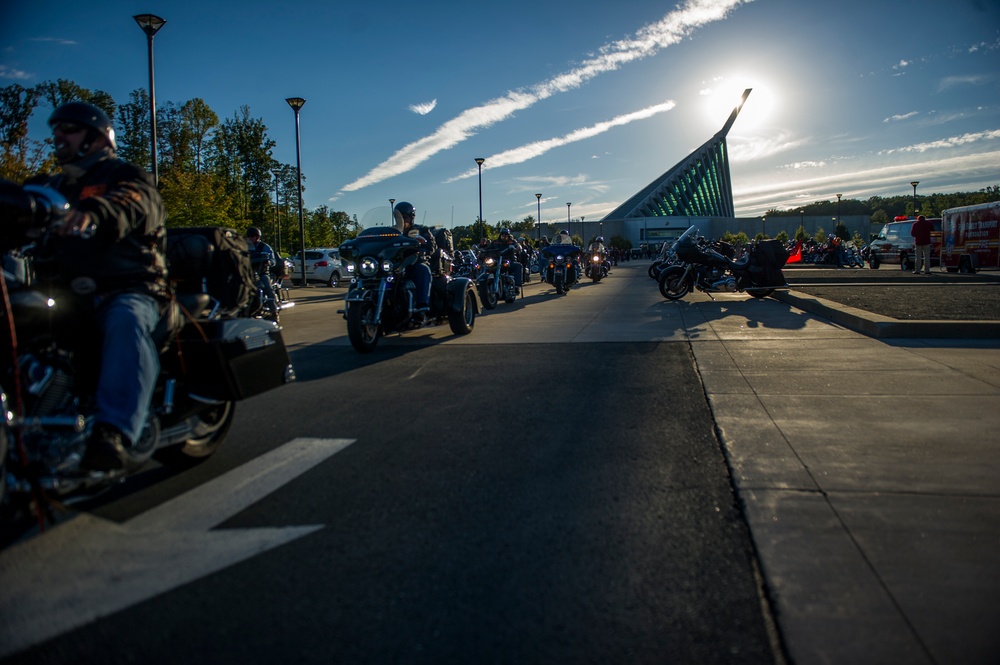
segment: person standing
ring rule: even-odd
[[[911,235],[914,239],[915,253],[913,274],[919,274],[922,261],[924,268],[924,274],[930,274],[930,255],[931,233],[933,229],[933,224],[929,221],[923,215],[919,215],[911,227]]]

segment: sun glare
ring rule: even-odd
[[[742,76],[719,77],[703,85],[701,92],[705,117],[713,127],[721,127],[741,100],[743,92],[748,88],[752,90],[735,123],[733,132],[739,134],[752,133],[758,131],[773,121],[772,115],[774,110],[775,90],[770,83],[757,77]]]

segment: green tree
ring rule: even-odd
[[[232,203],[223,184],[213,174],[199,174],[175,169],[165,172],[161,177],[159,183],[164,204],[168,214],[167,224],[171,227],[188,226],[221,226],[235,229],[239,226],[236,221],[229,217],[228,211],[232,209]]]
[[[123,159],[134,164],[150,169],[151,165],[149,107],[149,100],[148,93],[142,89],[135,89],[130,94],[129,102],[119,106],[116,118],[116,124],[120,131],[116,132],[116,142],[118,146],[118,155]]]
[[[804,241],[809,239],[809,235],[805,230],[804,226],[800,225],[797,230],[794,237],[796,241]]]
[[[17,83],[0,89],[0,145],[3,151],[0,157],[0,177],[20,183],[35,173],[51,171],[56,163],[47,142],[34,140],[28,137],[28,122],[38,104],[40,93],[37,88],[25,88]]]

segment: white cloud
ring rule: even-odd
[[[730,163],[744,163],[762,159],[791,150],[806,143],[806,139],[793,139],[783,131],[771,136],[765,136],[761,135],[750,137],[730,136],[727,141],[730,151]]]
[[[965,76],[950,76],[942,79],[938,87],[938,93],[960,85],[980,85],[988,82],[990,77],[979,75],[967,75]]]
[[[524,89],[509,91],[502,96],[466,110],[442,125],[432,134],[406,145],[362,177],[344,186],[341,191],[355,191],[412,170],[441,151],[452,148],[481,130],[508,119],[514,114],[558,93],[576,89],[591,79],[635,61],[649,57],[689,36],[696,28],[724,19],[738,6],[752,0],[688,0],[683,6],[665,15],[660,21],[642,27],[631,37],[604,45],[598,49],[597,55],[582,62],[580,66]]]
[[[9,67],[5,65],[0,65],[0,79],[27,80],[33,77],[30,74],[24,71]]]
[[[664,103],[645,108],[635,112],[618,116],[613,119],[575,130],[561,137],[538,141],[495,154],[486,158],[485,168],[494,168],[521,163],[542,155],[555,148],[593,137],[616,127],[628,124],[637,120],[645,119],[673,109],[676,105],[672,100]],[[444,182],[449,183],[478,175],[478,166]]]
[[[434,99],[430,101],[420,104],[410,105],[409,110],[420,115],[426,115],[432,111],[436,106],[438,100]]]
[[[906,120],[919,114],[917,111],[913,111],[905,114],[898,114],[888,117],[883,120],[883,123]]]
[[[968,133],[958,136],[897,148],[880,151],[878,155],[888,155],[896,153],[923,152],[930,150],[946,148],[951,148],[991,140],[1000,139],[1000,130],[988,130],[983,132]]]

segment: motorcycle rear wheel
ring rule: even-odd
[[[683,269],[679,268],[668,268],[661,272],[660,278],[658,283],[660,292],[666,299],[673,300],[677,300],[682,298],[687,295],[690,289],[687,280],[682,279],[683,275]]]
[[[198,422],[193,428],[193,435],[182,443],[157,451],[155,455],[160,462],[170,466],[185,466],[211,456],[221,445],[227,436],[233,421],[235,412],[235,403],[227,400],[196,415]]]
[[[760,299],[766,298],[771,295],[774,291],[774,289],[749,288],[746,292],[755,298]]]
[[[376,347],[382,334],[381,326],[375,322],[375,304],[369,300],[365,300],[358,302],[352,302],[348,304],[347,315],[347,325],[349,338],[353,347],[360,353],[367,353],[373,351]]]
[[[462,312],[450,311],[448,315],[449,323],[452,332],[457,335],[463,335],[471,333],[474,327],[476,313],[473,293],[468,289],[466,289]]]

